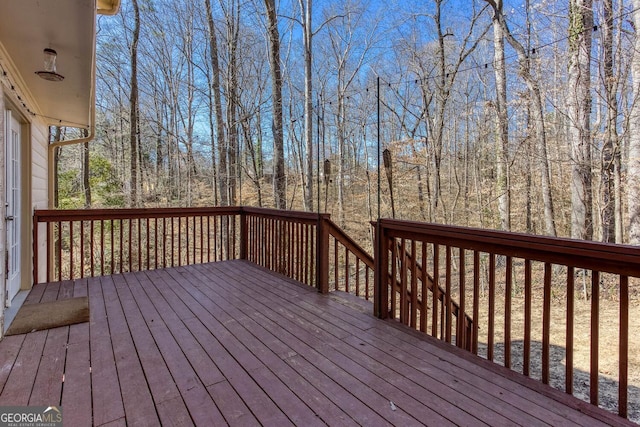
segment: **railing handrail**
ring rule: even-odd
[[[304,211],[282,210],[268,208],[252,207],[239,207],[241,212],[247,214],[266,217],[273,217],[281,219],[288,219],[295,220],[302,223],[315,224],[317,221],[319,216],[328,218],[330,214],[308,212]]]
[[[542,236],[492,230],[388,219],[381,219],[380,222],[388,236],[413,239],[420,235],[429,235],[430,241],[440,244],[491,253],[566,265],[578,268],[597,269],[603,272],[640,277],[640,249],[634,246],[554,237]]]
[[[329,234],[337,240],[355,255],[360,261],[365,263],[369,268],[373,270],[375,266],[374,258],[347,234],[331,220],[328,217],[325,221],[328,227]]]
[[[247,214],[268,217],[289,218],[308,223],[316,222],[319,214],[303,211],[287,211],[267,208],[234,206],[218,206],[214,207],[193,207],[135,208],[77,209],[40,209],[33,212],[38,222],[48,222],[111,219],[130,219],[158,217],[212,215]],[[329,216],[326,214],[320,214],[322,216]]]
[[[228,207],[199,207],[177,208],[156,208],[94,209],[81,209],[61,210],[55,209],[35,210],[34,213],[35,222],[53,222],[66,221],[128,219],[181,216],[190,216],[209,215],[216,214],[221,215],[238,214],[242,213],[242,207],[230,206]]]

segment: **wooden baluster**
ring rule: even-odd
[[[166,217],[163,217],[162,220],[162,252],[163,264],[163,268],[166,268],[167,265],[166,260],[166,249],[167,237],[166,226],[167,228],[166,221]]]
[[[439,245],[435,243],[433,245],[433,263],[434,267],[433,278],[432,301],[432,325],[431,334],[433,337],[437,337],[438,327],[438,316],[439,292]]]
[[[458,313],[456,321],[456,325],[458,330],[456,340],[456,345],[461,348],[464,348],[467,339],[466,335],[465,306],[465,282],[466,278],[465,265],[465,251],[463,248],[459,248],[459,304]]]
[[[308,253],[310,268],[309,275],[309,285],[312,285],[317,288],[316,277],[316,258],[317,229],[316,224],[312,224],[314,225],[309,225],[309,232],[310,236]]]
[[[451,250],[451,246],[445,246],[446,250],[445,259],[446,263],[445,268],[445,313],[446,317],[445,332],[445,339],[447,343],[451,343],[452,339],[452,301],[451,297],[452,289],[452,282],[451,271],[452,267]]]
[[[398,255],[400,257],[400,320],[403,324],[408,325],[410,324],[409,313],[409,300],[408,270],[406,248],[406,242],[404,238],[402,238],[398,251]]]
[[[104,234],[104,220],[100,220],[100,275],[103,276],[104,274],[104,264],[105,258],[104,256],[106,248],[105,249]]]
[[[84,275],[84,255],[85,257],[84,250],[84,222],[82,219],[79,223],[80,227],[79,232],[80,230],[80,273],[78,277],[83,279]]]
[[[62,245],[63,231],[62,222],[58,222],[58,226],[57,253],[57,264],[56,262],[58,269],[58,281],[62,281]]]
[[[421,246],[421,267],[422,265],[421,274],[421,306],[420,327],[420,331],[427,333],[427,322],[428,318],[427,314],[428,310],[428,290],[427,257],[427,243],[424,241],[422,241]]]
[[[368,302],[370,298],[369,284],[369,280],[370,270],[368,266],[366,266],[365,269],[365,298]]]
[[[599,374],[599,298],[600,276],[599,271],[592,271],[592,284],[591,307],[591,332],[590,355],[591,359],[590,368],[590,402],[594,405],[598,406],[599,394],[598,386]]]
[[[620,276],[619,282],[620,288],[619,333],[619,379],[618,402],[618,415],[626,419],[628,415],[628,340],[629,318],[629,291],[628,276]]]
[[[489,301],[488,324],[488,333],[487,356],[487,360],[493,361],[494,351],[494,339],[495,305],[495,273],[496,265],[495,254],[491,253],[489,256]]]
[[[207,246],[207,263],[211,262],[211,241],[210,226],[210,222],[211,216],[207,214],[206,219],[206,230],[207,240],[206,238]]]
[[[69,221],[69,257],[70,263],[69,261],[70,270],[69,277],[72,281],[74,277],[73,266],[73,249],[74,245],[73,226],[74,225],[73,221]]]
[[[338,244],[338,240],[334,238],[334,273],[335,291],[339,290],[339,257]]]
[[[110,219],[110,227],[111,247],[111,274],[114,274],[115,264],[114,260],[115,254],[115,244],[114,235],[115,237],[114,228],[114,221]]]
[[[475,355],[478,353],[479,309],[480,276],[481,272],[480,267],[480,254],[478,251],[474,251],[473,255],[474,265],[473,269],[474,273],[473,292],[473,308],[472,351]]]
[[[293,221],[289,221],[287,224],[287,257],[288,273],[288,277],[293,278],[294,276],[294,270],[293,251],[294,247],[293,230],[294,230],[293,225]]]
[[[574,332],[574,292],[575,288],[574,277],[574,267],[570,266],[567,269],[567,291],[566,300],[567,304],[566,317],[566,342],[565,346],[566,350],[566,362],[565,389],[566,393],[573,394],[573,366],[574,354],[573,350]]]
[[[345,245],[344,250],[345,270],[345,292],[348,293],[350,292],[349,285],[349,278],[350,274],[349,269],[349,252]]]
[[[391,257],[390,261],[391,265],[391,277],[390,281],[391,295],[391,303],[390,318],[396,318],[398,306],[397,305],[397,292],[398,288],[397,281],[397,265],[398,249],[397,244],[394,238],[390,238],[391,252]],[[383,272],[383,274],[387,274],[387,272]]]
[[[551,288],[552,266],[550,263],[545,263],[544,268],[544,280],[543,303],[543,309],[542,354],[542,381],[545,385],[549,383],[550,343],[550,329],[551,293]]]
[[[53,255],[52,253],[52,249],[55,250],[55,235],[52,233],[51,224],[52,223],[48,222],[46,224],[46,272],[45,281],[49,282],[53,280],[51,266],[51,260]],[[50,242],[49,239],[53,239],[53,242]],[[37,235],[37,230],[35,234]],[[35,268],[37,269],[37,264]],[[54,231],[55,233],[55,226]]]
[[[531,340],[531,319],[532,313],[531,309],[532,297],[532,287],[531,260],[525,259],[524,269],[525,267],[525,276],[524,291],[525,295],[524,330],[524,343],[523,366],[523,374],[529,377],[530,373]]]
[[[511,324],[512,278],[512,256],[507,256],[505,260],[506,264],[505,273],[505,313],[504,336],[504,366],[511,369]]]
[[[129,261],[129,267],[128,271],[133,271],[132,264],[133,266],[133,254],[132,250],[133,244],[133,235],[132,230],[133,224],[133,219],[129,218],[128,221],[128,252],[127,257]]]
[[[90,220],[90,253],[91,273],[91,277],[95,277],[95,257],[94,248],[95,244],[94,233],[95,232],[94,227],[94,221]]]
[[[154,219],[154,269],[158,269],[158,219],[156,216]]]
[[[197,223],[195,214],[192,218],[193,227],[192,230],[192,264],[196,264],[198,262],[196,261],[197,255],[197,232],[196,234],[197,228]],[[202,234],[201,232],[200,235]]]
[[[178,266],[182,266],[182,223],[181,221],[182,217],[178,215],[178,239],[177,237],[178,243]],[[188,247],[188,232],[187,234],[187,249]]]
[[[138,258],[137,269],[134,271],[140,271],[143,269],[142,264],[142,231],[141,229],[142,225],[141,218],[138,218],[137,221],[136,228],[135,230],[137,234],[137,239],[138,243],[136,249],[138,253]]]
[[[355,260],[355,282],[356,280],[355,286],[356,292],[356,296],[360,296],[360,260],[356,255]]]
[[[417,280],[417,261],[416,244],[415,240],[411,240],[411,257],[410,261],[411,275],[411,279],[410,283],[411,289],[410,321],[411,325],[410,326],[414,329],[418,327],[417,318],[418,303]]]
[[[170,222],[171,228],[170,232],[171,242],[171,267],[175,267],[175,240],[174,217],[170,217]],[[180,237],[178,237],[178,246],[180,243]]]

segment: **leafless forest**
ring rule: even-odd
[[[119,18],[98,21],[97,88],[97,138],[88,145],[63,147],[57,154],[58,172],[56,203],[60,207],[248,205],[326,211],[344,228],[366,239],[369,220],[382,216],[632,244],[640,242],[640,106],[636,102],[640,89],[640,39],[635,34],[640,21],[640,1],[586,0],[552,1],[451,0],[391,1],[233,0],[124,0]],[[52,139],[70,138],[73,129],[52,129]]]

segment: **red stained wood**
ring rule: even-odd
[[[12,370],[12,368],[24,342],[26,335],[16,335],[12,336],[4,337],[0,344],[0,390],[3,390],[7,380]]]
[[[10,364],[3,364],[3,369],[9,370],[10,372],[0,395],[0,405],[5,406],[13,405],[20,406],[24,406],[28,405],[33,385],[36,378],[47,335],[47,331],[37,331],[26,335],[15,360]],[[16,344],[14,339],[12,344]],[[4,350],[0,354],[5,354]]]
[[[511,308],[512,286],[512,258],[508,255],[505,260],[506,265],[505,274],[505,313],[504,336],[504,366],[511,369]]]
[[[531,289],[532,285],[531,280],[531,260],[525,260],[524,270],[525,276],[524,288],[525,298],[524,328],[523,359],[523,373],[525,376],[529,376],[531,351],[531,296],[532,291]]]
[[[496,263],[495,254],[489,254],[489,300],[488,317],[487,358],[488,360],[493,361],[494,345],[495,311],[495,277]]]
[[[29,401],[29,405],[34,406],[38,406],[61,405],[60,398],[62,390],[64,371],[65,373],[65,363],[67,348],[67,342],[69,331],[69,327],[62,327],[49,330],[47,336],[42,356],[32,392]]]
[[[566,331],[566,343],[565,347],[566,351],[566,363],[565,386],[565,391],[570,394],[573,394],[573,358],[574,322],[574,274],[574,269],[571,267],[567,267],[567,296]]]
[[[593,270],[592,275],[591,313],[591,325],[590,348],[590,400],[593,405],[598,405],[599,393],[598,381],[599,377],[599,309],[600,279],[599,272]]]
[[[628,403],[628,340],[629,318],[629,312],[628,308],[629,300],[629,285],[627,276],[620,276],[620,311],[619,352],[620,356],[619,371],[619,390],[618,413],[621,417],[627,417]]]
[[[542,380],[543,384],[549,384],[550,358],[550,329],[551,317],[550,313],[551,307],[551,287],[552,267],[550,263],[545,263],[544,270],[543,310],[542,351]]]
[[[88,426],[92,424],[92,405],[91,398],[92,394],[91,371],[91,361],[88,328],[82,328],[77,325],[73,325],[70,327],[70,341],[67,348],[64,385],[61,402],[62,408],[73,408],[73,410],[63,412],[65,425]],[[72,329],[76,329],[75,339],[72,343],[71,339],[73,334]]]
[[[89,279],[73,285],[74,295],[89,292],[91,323],[7,338],[0,342],[0,357],[8,378],[0,396],[0,404],[15,395],[33,399],[57,394],[65,409],[65,421],[73,425],[132,425],[140,422],[180,425],[374,425],[455,424],[478,425],[603,425],[583,412],[589,412],[610,424],[625,424],[625,420],[585,404],[548,387],[548,394],[537,390],[544,386],[398,324],[397,320],[382,321],[371,316],[372,304],[340,292],[324,295],[307,286],[243,260]],[[67,370],[73,369],[61,392],[53,386],[43,388],[39,396],[34,389],[56,377],[56,364],[47,368],[40,362],[64,353]],[[67,345],[55,346],[59,340],[65,345],[65,330],[69,330]],[[59,287],[48,295],[65,296]]]

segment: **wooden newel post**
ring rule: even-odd
[[[33,221],[32,226],[33,224],[33,242],[32,240],[33,248],[33,285],[38,284],[38,269],[39,265],[38,252],[38,216],[34,211]]]
[[[248,259],[248,241],[249,237],[248,222],[247,214],[242,210],[240,213],[240,259],[244,260]]]
[[[387,240],[384,235],[380,218],[375,223],[374,259],[375,263],[374,288],[374,315],[379,318],[384,319],[388,318],[389,307],[388,298],[388,261],[388,248]]]
[[[316,233],[316,285],[319,293],[328,293],[329,289],[329,228],[325,225],[330,215],[326,214],[318,214],[318,219]]]

